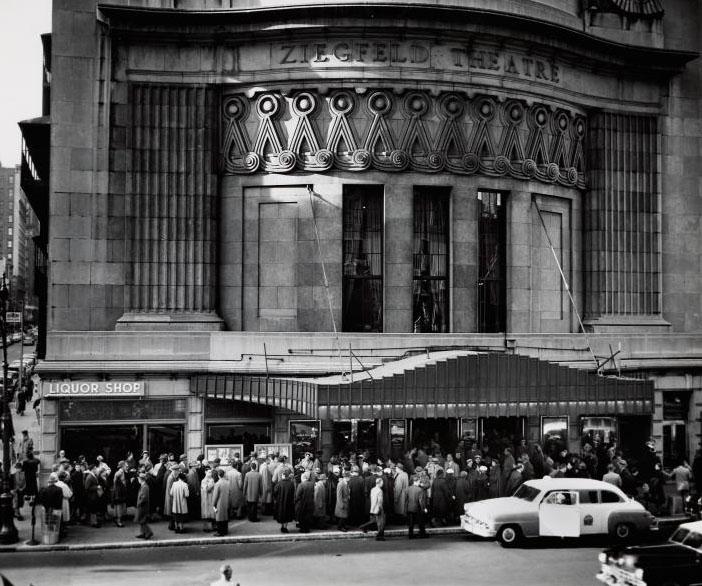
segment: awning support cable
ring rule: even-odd
[[[339,337],[334,315],[333,307],[325,265],[323,257],[313,202],[313,195],[318,195],[314,191],[312,185],[308,184],[307,187],[309,198],[312,218],[320,264],[322,268],[323,282],[329,310],[332,325],[337,348],[339,362],[341,363],[341,349]],[[342,376],[346,373],[342,372]]]
[[[560,262],[556,253],[536,199],[532,197],[532,202],[536,209],[545,235],[549,246],[559,271],[560,275],[578,321],[581,330],[585,338],[588,349],[596,366],[598,375],[600,372],[600,364],[592,349],[589,338],[576,305],[566,277],[564,273]]]

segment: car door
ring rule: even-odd
[[[577,537],[581,535],[581,515],[579,507],[579,496],[577,491],[569,490],[553,490],[546,494],[539,506],[539,536]]]
[[[579,504],[581,524],[581,535],[607,533],[607,526],[608,514],[614,505],[600,503],[599,495],[597,490],[579,490]]]

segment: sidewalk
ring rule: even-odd
[[[356,529],[351,529],[347,532],[340,532],[333,525],[325,530],[315,530],[306,534],[299,533],[293,522],[289,524],[289,534],[280,533],[280,525],[270,516],[260,517],[260,522],[252,523],[246,519],[229,522],[229,534],[225,537],[216,537],[210,532],[203,532],[203,521],[191,521],[186,524],[185,533],[179,534],[169,530],[166,520],[149,524],[155,535],[149,540],[138,539],[139,525],[125,519],[125,527],[119,528],[110,520],[97,529],[87,525],[68,526],[67,536],[54,545],[42,545],[41,525],[38,518],[35,527],[35,539],[41,543],[35,546],[25,545],[31,536],[30,508],[26,505],[23,510],[24,521],[14,520],[21,540],[17,543],[7,546],[0,546],[0,552],[47,551],[70,551],[141,548],[197,545],[267,542],[289,542],[306,540],[351,539],[373,539],[376,533],[371,531],[366,534]],[[689,521],[686,516],[659,517],[659,535],[663,540],[682,522]],[[458,526],[427,528],[429,535],[468,535]],[[407,526],[387,526],[385,533],[387,538],[407,539]]]
[[[0,546],[0,552],[72,551],[198,545],[267,542],[288,542],[304,540],[349,539],[373,539],[376,533],[371,531],[366,534],[356,529],[351,529],[346,533],[338,531],[333,525],[327,530],[315,530],[305,534],[299,533],[293,522],[289,524],[289,534],[280,533],[280,525],[269,517],[261,517],[261,522],[253,523],[245,519],[229,522],[229,534],[225,537],[216,537],[211,533],[203,532],[203,521],[192,521],[187,523],[183,534],[177,534],[169,530],[166,520],[150,524],[155,535],[149,540],[135,538],[140,526],[126,519],[125,526],[120,528],[110,521],[98,529],[87,525],[68,526],[67,537],[61,539],[58,544],[29,546],[25,542],[31,538],[31,524],[28,516],[22,521],[15,520],[15,525],[19,531],[20,539],[18,543],[7,546]],[[428,533],[433,535],[466,534],[459,526],[426,529]],[[407,539],[407,528],[401,526],[386,528],[385,536]],[[38,518],[35,530],[35,539],[41,543],[41,528]],[[27,505],[23,511],[23,515],[31,511]]]

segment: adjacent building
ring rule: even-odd
[[[265,449],[400,453],[415,445],[437,441],[445,451],[469,438],[492,449],[526,440],[576,450],[586,441],[619,444],[633,459],[651,437],[668,465],[695,453],[702,433],[702,242],[700,9],[688,1],[560,0],[322,1],[314,4],[276,0],[56,0],[52,36],[44,39],[47,100],[43,117],[23,123],[31,201],[40,222],[46,285],[46,358],[40,367],[44,397],[42,459],[47,464],[58,449],[117,460],[126,449],[210,454]]]

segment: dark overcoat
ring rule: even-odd
[[[311,524],[313,519],[315,507],[314,498],[314,485],[311,481],[307,480],[300,483],[295,494],[295,511],[297,520],[302,523],[306,521],[308,525]]]
[[[288,523],[294,521],[295,517],[295,485],[291,479],[285,478],[276,483],[274,487],[274,494],[276,506],[276,518],[279,523]]]
[[[135,523],[143,523],[147,522],[150,511],[150,489],[148,484],[145,481],[140,487],[137,497],[134,520]]]

